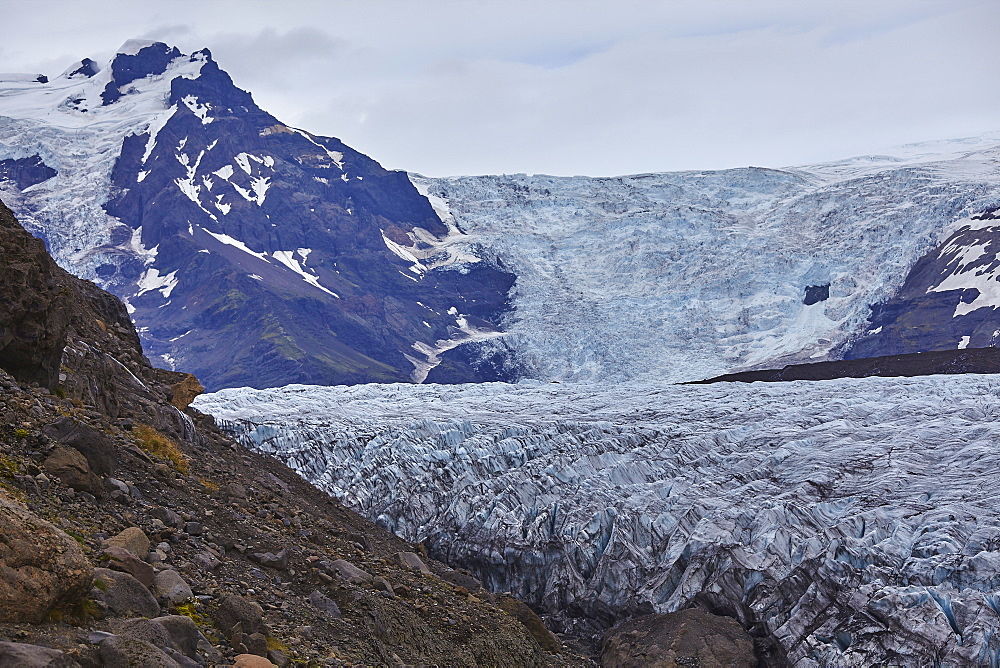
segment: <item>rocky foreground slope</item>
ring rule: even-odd
[[[475,578],[426,558],[420,546],[405,542],[344,508],[274,460],[240,448],[216,429],[212,420],[186,407],[201,388],[192,376],[152,368],[145,359],[120,301],[54,266],[42,243],[22,230],[5,207],[0,209],[0,664],[24,666],[123,666],[272,665],[252,655],[267,656],[273,664],[348,665],[577,665],[586,661],[566,652],[525,606],[511,597],[484,592]]]
[[[226,420],[248,445],[275,455],[348,505],[410,540],[422,540],[431,553],[470,570],[492,589],[510,590],[536,608],[556,629],[595,634],[625,619],[648,612],[668,613],[693,607],[734,618],[755,638],[759,659],[794,666],[995,665],[1000,659],[1000,452],[1000,381],[996,376],[968,374],[901,378],[847,378],[820,382],[596,385],[539,383],[460,385],[375,385],[329,388],[297,386],[268,390],[228,390],[198,398],[198,407]]]

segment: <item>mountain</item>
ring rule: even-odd
[[[286,126],[265,112],[218,67],[207,49],[188,55],[161,43],[128,42],[104,68],[88,58],[51,79],[0,75],[0,193],[63,267],[110,290],[126,301],[150,359],[196,372],[210,388],[243,385],[263,387],[290,382],[337,383],[423,380],[432,370],[442,381],[474,381],[497,377],[496,371],[438,357],[459,343],[497,336],[493,321],[504,311],[513,275],[479,258],[466,235],[444,223],[403,172],[391,172],[339,141]]]
[[[0,194],[64,267],[125,299],[150,359],[195,372],[210,387],[387,382],[474,382],[528,378],[565,381],[692,380],[789,364],[991,346],[997,336],[996,212],[1000,207],[1000,134],[906,146],[887,153],[804,167],[645,174],[608,178],[513,175],[436,178],[390,171],[339,141],[287,126],[264,111],[220,69],[206,49],[187,56],[162,43],[129,42],[105,67],[85,58],[58,76],[0,75]]]

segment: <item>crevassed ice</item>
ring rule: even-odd
[[[706,602],[732,612],[780,644],[793,665],[925,665],[937,660],[962,666],[1000,658],[996,591],[1000,578],[1000,379],[972,375],[673,387],[662,383],[586,384],[376,385],[325,388],[296,385],[268,390],[233,389],[199,397],[194,405],[238,431],[244,444],[277,457],[348,505],[412,541],[423,540],[436,555],[474,570],[492,590],[510,590],[545,612],[558,629],[573,629],[650,605],[662,613]]]

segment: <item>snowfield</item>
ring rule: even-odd
[[[694,386],[641,383],[601,386],[579,384],[294,386],[268,390],[231,389],[198,398],[195,405],[237,430],[246,445],[273,454],[346,504],[412,541],[423,540],[435,555],[473,570],[493,590],[509,590],[541,609],[562,629],[587,632],[639,611],[673,611],[696,603],[735,616],[798,666],[949,663],[997,665],[1000,652],[1000,378],[973,375]]]

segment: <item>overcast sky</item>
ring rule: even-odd
[[[788,166],[875,152],[895,144],[972,135],[1000,128],[1000,0],[601,0],[327,0],[71,0],[0,0],[4,29],[0,49],[0,70],[57,74],[82,56],[105,62],[125,39],[143,37],[174,43],[186,53],[208,46],[223,69],[264,108],[288,124],[339,138],[387,166],[435,176],[513,172],[598,175],[747,166]]]

